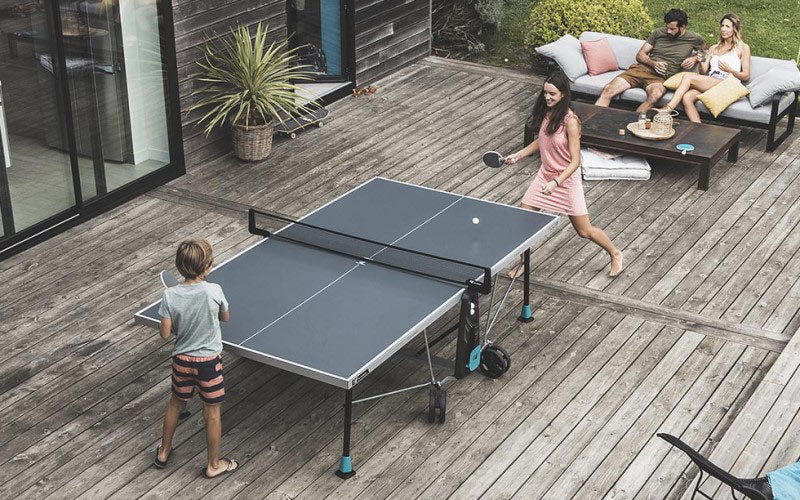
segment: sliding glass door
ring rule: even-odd
[[[346,81],[348,72],[346,67],[345,46],[345,2],[338,0],[289,0],[288,9],[288,30],[292,47],[298,47],[302,63],[310,66],[316,81]]]
[[[3,215],[7,234],[20,232],[75,207],[76,203],[75,179],[68,143],[64,110],[58,96],[62,93],[56,77],[59,68],[53,63],[59,58],[54,28],[54,11],[37,2],[15,5],[9,2],[6,8],[0,11],[0,25],[5,38],[0,46],[0,141],[4,174],[0,179],[6,185],[0,188],[5,197]],[[50,147],[54,142],[60,147]]]
[[[0,0],[0,32],[5,38],[0,45],[0,145],[3,173],[0,177],[0,212],[4,231],[0,238],[0,253],[10,236],[36,232],[82,213],[87,206],[112,199],[118,190],[162,169],[170,168],[172,160],[170,144],[178,126],[169,126],[170,101],[165,48],[163,0],[40,0],[22,3]]]

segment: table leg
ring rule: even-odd
[[[738,160],[739,148],[739,142],[738,140],[729,148],[728,152],[728,156],[727,158],[729,162],[735,162]]]
[[[522,312],[518,319],[521,322],[525,323],[532,322],[534,319],[532,315],[530,304],[530,248],[524,252],[523,262],[524,270],[524,288]]]
[[[343,479],[347,479],[355,475],[355,471],[352,468],[352,463],[350,453],[351,416],[352,414],[352,389],[347,389],[345,394],[344,419],[343,453],[340,462],[339,468],[336,472],[337,476]]]
[[[708,190],[710,177],[710,164],[704,164],[699,167],[700,169],[698,185],[698,189],[704,190]]]
[[[477,293],[471,292],[462,293],[458,328],[454,376],[459,379],[468,375],[477,365],[479,358],[478,339],[478,327],[479,323],[478,300]]]

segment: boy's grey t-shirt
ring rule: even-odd
[[[221,287],[217,284],[204,281],[196,284],[186,285],[182,284],[165,289],[159,309],[159,316],[171,319],[176,338],[172,356],[180,354],[202,357],[214,356],[221,353],[222,349],[221,333],[218,315],[220,311],[228,311],[229,306]]]

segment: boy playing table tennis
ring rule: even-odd
[[[223,369],[220,355],[222,350],[221,332],[219,322],[229,320],[228,304],[220,285],[204,281],[211,270],[213,261],[211,244],[204,240],[184,240],[178,247],[176,254],[176,267],[185,279],[182,284],[165,289],[159,310],[161,319],[160,334],[163,339],[169,338],[171,332],[175,332],[175,342],[172,355],[172,394],[167,406],[163,424],[162,444],[157,448],[154,464],[158,469],[166,467],[172,448],[172,440],[180,413],[193,395],[196,385],[204,405],[203,413],[206,429],[208,462],[203,472],[207,479],[235,471],[238,467],[238,461],[224,457],[220,458],[221,424],[220,405],[224,399]]]

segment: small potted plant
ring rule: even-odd
[[[205,111],[197,123],[204,123],[206,136],[217,126],[231,125],[233,149],[237,158],[247,161],[259,161],[267,157],[271,151],[274,119],[282,120],[281,116],[310,111],[310,101],[294,91],[300,90],[294,82],[311,80],[310,73],[306,71],[306,67],[297,63],[296,49],[287,50],[287,41],[266,43],[268,27],[259,23],[252,38],[246,25],[232,28],[228,37],[207,38],[203,48],[204,55],[197,63],[200,69],[190,77],[203,84],[191,94],[199,99],[189,107],[189,111],[201,109]]]

